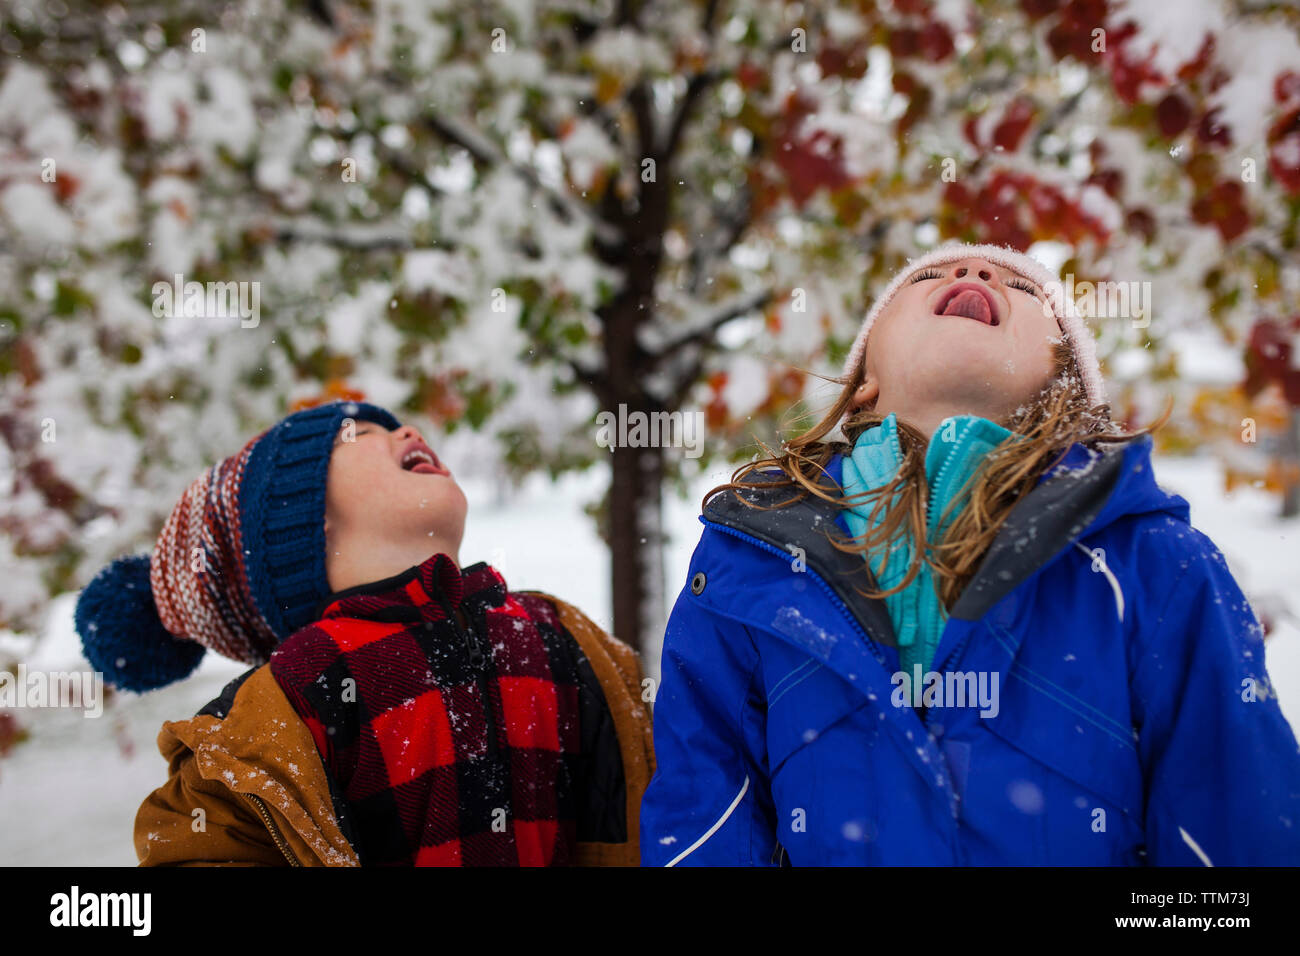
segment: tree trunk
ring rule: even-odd
[[[613,623],[615,636],[642,652],[661,632],[665,617],[661,493],[663,449],[655,447],[641,448],[617,447],[613,453],[612,476],[608,502],[608,527],[611,556]]]
[[[638,330],[656,319],[658,301],[656,284],[663,258],[663,237],[668,221],[672,154],[660,151],[656,143],[655,123],[648,86],[643,79],[628,95],[636,117],[641,155],[655,160],[659,176],[641,184],[638,212],[622,217],[623,237],[607,264],[622,271],[624,283],[613,299],[597,311],[603,321],[604,383],[596,394],[604,409],[615,414],[652,414],[656,404],[647,393],[647,355],[638,343]],[[607,497],[614,635],[640,652],[647,650],[647,639],[658,635],[664,613],[661,509],[662,447],[623,447],[621,443],[614,448],[611,487]]]
[[[1300,469],[1300,408],[1293,406],[1288,409],[1288,417],[1281,445],[1281,461],[1284,486],[1281,518],[1289,518],[1300,514],[1300,483],[1297,479],[1297,473]]]

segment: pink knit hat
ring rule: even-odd
[[[975,245],[953,242],[938,247],[914,260],[898,272],[866,316],[845,363],[843,381],[849,381],[864,358],[868,334],[878,315],[915,273],[925,268],[945,265],[966,258],[977,257],[1016,273],[1040,286],[1047,296],[1048,303],[1074,353],[1090,405],[1100,405],[1106,402],[1104,385],[1096,354],[1095,340],[1071,298],[1065,294],[1060,279],[1032,257],[1008,247],[986,244]]]

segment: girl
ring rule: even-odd
[[[642,803],[642,861],[654,865],[982,864],[1300,864],[1300,752],[1267,681],[1261,628],[1215,545],[1190,525],[1188,503],[1155,484],[1149,431],[1123,433],[1110,422],[1091,335],[1049,271],[1027,256],[1002,247],[950,244],[915,260],[895,278],[866,317],[845,367],[842,393],[824,421],[705,497],[702,536],[666,632],[654,726],[658,767]]]

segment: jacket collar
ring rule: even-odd
[[[982,461],[1014,432],[986,418],[975,415],[955,415],[942,419],[928,443],[922,464],[927,485],[925,537],[929,543],[941,539],[971,495],[968,483]],[[919,660],[928,671],[948,615],[933,586],[933,575],[929,565],[922,561],[909,587],[884,597],[901,651],[903,670]],[[859,435],[850,453],[842,461],[842,482],[846,498],[886,486],[898,473],[904,459],[895,413],[890,413],[878,424]],[[866,556],[875,577],[888,589],[901,586],[915,558],[916,544],[909,531],[891,541],[889,548],[873,548]],[[840,515],[853,537],[860,537],[881,524],[878,498],[858,499]]]
[[[971,474],[988,453],[1014,433],[989,419],[974,415],[956,415],[943,419],[925,449],[924,469],[932,499],[937,506],[945,505],[962,487]],[[842,463],[843,484],[846,496],[886,484],[895,476],[903,458],[895,413],[890,413],[877,425],[864,431]],[[848,511],[849,515],[857,511],[864,520],[875,501],[866,501]],[[929,532],[933,535],[939,531],[937,524],[940,512],[936,510],[930,515]]]
[[[976,620],[1081,536],[1126,514],[1149,511],[1167,511],[1186,520],[1187,504],[1181,497],[1164,492],[1155,484],[1150,463],[1151,437],[1145,435],[1123,444],[1104,443],[1093,449],[1076,442],[1057,466],[1044,472],[1037,484],[1009,514],[971,582],[951,610],[950,617]],[[794,496],[789,486],[776,484],[785,476],[777,471],[751,473],[742,492],[722,491],[706,500],[701,520],[741,533],[784,555],[802,556],[808,570],[818,575],[834,592],[866,632],[877,643],[897,647],[897,640],[885,601],[860,594],[864,572],[873,589],[880,586],[859,555],[838,550],[832,542],[848,540],[840,505],[809,495],[786,507],[771,507],[788,501]],[[824,469],[835,496],[842,478],[842,457],[834,456]]]
[[[319,606],[315,619],[346,618],[393,621],[416,620],[441,617],[450,610],[465,605],[498,607],[506,601],[507,587],[503,577],[487,563],[480,562],[462,569],[446,554],[439,553],[431,556],[423,562],[391,577],[330,594]]]
[[[950,511],[948,507],[959,491],[964,491],[962,502],[970,495],[965,483],[991,451],[1014,433],[989,419],[973,415],[957,415],[943,419],[928,444],[924,460],[924,472],[928,484],[926,534],[928,540],[939,540],[962,505],[961,501]],[[877,425],[864,431],[841,462],[841,482],[846,499],[886,485],[896,476],[903,460],[895,413],[890,413]],[[886,554],[869,555],[872,570],[888,589],[899,585],[912,561],[915,547],[907,535],[887,555],[893,555],[884,569]],[[840,515],[843,523],[854,537],[860,537],[881,522],[881,513],[871,514],[879,506],[878,497],[859,498]],[[902,608],[912,604],[901,592],[885,599],[898,615]],[[931,576],[927,565],[920,566],[920,587],[925,588]]]

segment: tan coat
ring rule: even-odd
[[[169,779],[143,802],[135,819],[134,841],[140,865],[355,866],[360,862],[336,820],[325,769],[310,732],[285,697],[267,664],[256,669],[239,687],[225,719],[207,715],[163,723],[157,746],[169,765]],[[627,795],[627,843],[577,843],[578,865],[639,865],[639,813],[641,798],[655,769],[649,708],[641,702],[641,668],[634,650],[608,635],[575,608],[548,595],[542,595],[555,606],[564,625],[578,641],[601,684],[613,718],[622,755]]]

